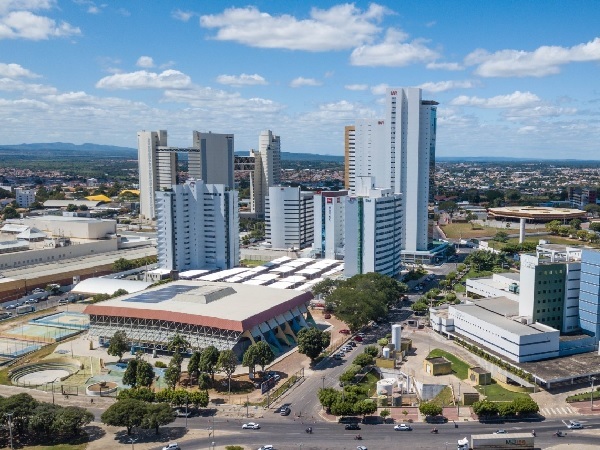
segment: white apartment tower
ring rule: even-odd
[[[234,188],[234,136],[230,134],[204,133],[193,131],[193,147],[168,147],[167,142],[167,130],[158,131],[141,131],[137,132],[140,200],[140,214],[147,219],[152,219],[156,217],[155,204],[155,192],[162,189],[168,189],[177,183],[177,154],[183,152],[188,154],[188,174],[191,179],[201,180],[208,184],[222,184],[230,188]]]
[[[235,267],[239,262],[239,220],[237,191],[231,190],[223,184],[206,184],[200,180],[196,181],[191,180],[182,185],[174,185],[168,190],[155,192],[156,198],[158,257],[160,267],[169,270],[183,271],[197,269],[225,269]]]
[[[302,192],[299,187],[286,187],[277,186],[269,188],[269,194],[266,200],[265,216],[266,222],[266,240],[271,243],[272,248],[288,249],[290,248],[301,249],[312,245],[314,240],[314,215],[313,192]]]
[[[356,191],[356,178],[360,176],[374,176],[374,185],[382,189],[391,189],[394,194],[402,194],[403,198],[404,221],[402,236],[402,247],[404,252],[417,252],[427,250],[429,242],[428,229],[428,203],[433,194],[433,177],[435,165],[436,115],[436,101],[422,100],[420,88],[388,88],[386,94],[386,114],[384,119],[368,119],[356,120],[354,130],[346,130],[347,154],[348,185],[352,195]],[[355,144],[352,149],[352,136]]]
[[[16,188],[15,191],[15,199],[19,207],[24,208],[28,208],[35,202],[36,190],[32,189]]]
[[[356,177],[356,194],[345,197],[345,222],[344,275],[349,277],[370,272],[375,272],[394,277],[400,274],[401,267],[401,251],[403,216],[402,198],[401,194],[394,194],[391,189],[384,189],[374,188],[374,177]]]
[[[314,242],[313,246],[314,252],[324,258],[331,259],[339,259],[343,258],[344,252],[345,210],[347,191],[325,191],[314,195]]]
[[[271,130],[264,130],[259,136],[259,143],[257,151],[251,151],[251,156],[254,156],[254,160],[255,166],[254,171],[250,179],[251,183],[250,189],[251,197],[251,210],[258,217],[263,217],[265,213],[265,199],[269,194],[269,187],[280,185],[281,175],[281,162],[280,137],[273,134]]]

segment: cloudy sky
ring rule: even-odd
[[[136,130],[168,129],[170,145],[191,146],[192,130],[235,133],[236,152],[256,147],[260,130],[271,129],[281,137],[283,151],[343,155],[343,127],[358,118],[382,116],[384,91],[387,86],[420,86],[425,99],[438,100],[438,156],[505,156],[551,158],[600,159],[600,8],[597,1],[451,1],[416,0],[342,3],[289,1],[247,1],[33,0],[0,0],[0,144],[43,142],[88,142],[136,147]]]

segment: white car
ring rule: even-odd
[[[394,426],[394,430],[399,431],[412,431],[412,427],[409,425],[403,423]]]
[[[571,421],[567,426],[568,429],[583,429],[583,425],[580,423],[575,421]]]
[[[250,422],[242,425],[242,429],[260,429],[260,425],[258,423]]]
[[[494,430],[494,434],[507,434],[507,431],[503,429],[499,429],[495,431]]]
[[[261,447],[257,450],[275,450],[275,448],[271,445],[265,445]]]
[[[178,443],[169,443],[169,444],[163,447],[162,450],[180,450]]]

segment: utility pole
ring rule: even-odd
[[[188,407],[189,399],[188,401],[188,396],[186,393],[186,405],[185,422],[185,428],[187,432],[188,430]]]
[[[458,392],[457,409],[457,414],[459,420],[460,418],[460,383],[459,381],[458,388]]]
[[[595,377],[591,377],[591,391],[590,404],[592,412],[594,407],[593,402],[594,382],[596,379]]]
[[[13,443],[12,424],[12,418],[14,413],[6,413],[6,414],[8,417],[9,424],[10,442],[10,446],[11,450],[14,450]]]

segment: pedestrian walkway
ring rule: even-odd
[[[540,414],[545,417],[554,416],[571,416],[579,414],[577,411],[568,406],[563,407],[556,407],[540,408]]]

